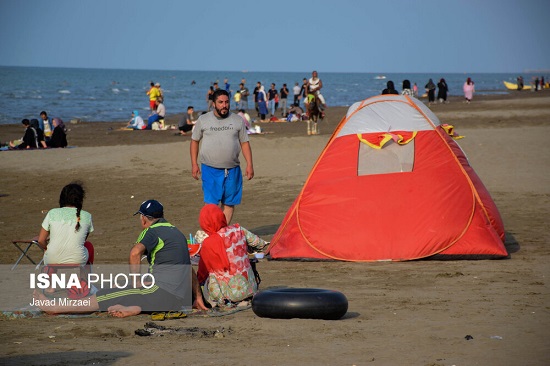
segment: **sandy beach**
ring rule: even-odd
[[[550,209],[550,146],[546,140],[550,130],[550,89],[539,92],[515,92],[507,95],[475,96],[471,105],[454,96],[449,103],[430,106],[442,122],[451,124],[464,139],[458,141],[499,208],[507,234],[508,259],[475,261],[419,261],[395,263],[293,262],[262,260],[258,265],[264,289],[272,287],[303,287],[335,289],[345,294],[349,302],[348,313],[339,321],[297,319],[285,320],[258,318],[251,309],[222,317],[195,316],[161,323],[165,326],[206,329],[199,335],[178,333],[143,338],[133,333],[151,319],[146,314],[121,320],[104,315],[72,318],[44,316],[28,319],[1,317],[0,364],[42,365],[85,364],[309,365],[548,365],[550,358],[550,236],[547,228]],[[46,211],[57,206],[61,187],[74,180],[83,180],[88,193],[83,208],[92,214],[95,230],[89,237],[95,247],[96,263],[126,263],[129,251],[141,230],[133,214],[143,200],[154,198],[165,204],[165,217],[187,235],[199,229],[198,214],[202,204],[201,184],[190,176],[189,136],[176,136],[173,131],[120,131],[125,122],[67,123],[69,142],[75,148],[40,151],[0,151],[0,241],[5,249],[0,252],[0,265],[12,265],[19,255],[11,241],[37,236]],[[256,177],[244,183],[243,203],[235,209],[234,220],[269,241],[301,188],[321,151],[348,108],[329,107],[326,120],[321,123],[321,136],[306,136],[306,122],[260,124],[265,134],[250,136]],[[24,128],[20,125],[0,125],[0,140],[4,142],[21,137]],[[167,123],[177,124],[179,116],[169,116]],[[221,336],[211,337],[205,334],[216,329]]]

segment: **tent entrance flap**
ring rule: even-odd
[[[390,140],[382,149],[374,149],[365,144],[359,144],[358,171],[358,176],[368,175],[383,174],[405,172],[412,172],[414,164],[414,141],[404,145],[400,145]]]

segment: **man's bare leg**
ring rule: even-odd
[[[233,215],[234,209],[234,205],[229,205],[221,204],[221,208],[226,218],[227,224],[229,226]]]
[[[108,308],[108,314],[114,317],[123,318],[138,315],[141,313],[141,307],[137,306],[129,306],[117,305],[113,305]]]

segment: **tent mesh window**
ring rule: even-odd
[[[404,145],[400,145],[390,140],[382,149],[376,149],[360,142],[358,161],[358,176],[406,172],[412,172],[414,164],[414,140]]]

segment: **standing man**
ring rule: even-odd
[[[231,97],[232,93],[230,88],[230,84],[227,78],[225,78],[224,80],[224,84],[225,90],[229,93],[229,97],[231,100]]]
[[[241,104],[239,109],[244,109],[245,111],[248,110],[248,102],[249,90],[245,85],[245,84],[241,82],[240,84]]]
[[[202,186],[205,204],[219,204],[226,218],[227,224],[231,222],[234,210],[234,206],[241,203],[242,193],[242,173],[239,160],[239,154],[241,150],[247,163],[245,175],[249,181],[254,177],[252,154],[246,127],[241,117],[230,112],[229,92],[223,90],[219,90],[214,93],[214,111],[199,116],[192,134],[190,146],[190,154],[192,166],[192,177],[198,180],[200,173],[202,178]],[[199,143],[202,139],[200,154],[201,167],[198,166],[199,148]]]
[[[308,80],[305,78],[303,78],[303,82],[301,87],[300,94],[301,98],[304,102],[305,107],[307,108],[307,103],[308,85]]]
[[[149,97],[150,108],[152,112],[154,112],[156,108],[156,104],[155,103],[157,99],[161,96],[160,91],[153,82],[151,82],[149,91],[146,93]],[[160,87],[160,83],[157,83],[159,86]]]
[[[318,78],[318,74],[315,70],[312,72],[312,76],[308,81],[308,92],[313,94],[318,98],[321,103],[320,107],[322,111],[326,106],[325,100],[320,91],[322,89],[323,85],[322,80]]]
[[[155,86],[158,90],[159,94],[159,98],[163,100],[164,98],[163,89],[161,88],[161,84],[159,83],[155,83]]]
[[[272,117],[275,115],[276,111],[276,104],[278,96],[278,93],[276,89],[276,84],[272,82],[271,87],[268,91],[268,108]]]
[[[289,92],[289,91],[286,84],[286,82],[280,90],[280,100],[282,112],[282,116],[285,117],[286,117],[287,113],[287,100]]]
[[[294,87],[293,88],[293,95],[294,99],[293,101],[293,105],[299,105],[299,102],[301,94],[301,89],[298,82],[296,82]]]
[[[257,117],[260,117],[260,115],[258,103],[258,94],[260,90],[261,86],[261,82],[258,81],[253,91],[254,97],[255,110],[257,111]]]
[[[41,111],[40,114],[39,124],[39,128],[44,132],[45,140],[47,142],[49,141],[53,133],[54,128],[52,122],[51,118],[49,118],[46,111]]]

